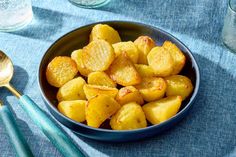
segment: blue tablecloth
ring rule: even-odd
[[[31,97],[43,110],[48,111],[40,95],[39,88],[37,82],[37,69],[42,56],[49,46],[57,39],[64,34],[75,28],[94,22],[109,20],[128,20],[146,23],[163,29],[171,33],[184,42],[192,51],[198,62],[202,73],[202,79],[198,97],[188,116],[176,126],[160,135],[146,140],[132,143],[112,144],[99,142],[76,136],[68,129],[64,128],[67,133],[92,157],[117,156],[169,156],[173,157],[188,156],[207,156],[211,157],[220,156],[236,156],[236,55],[224,47],[221,40],[221,32],[224,17],[227,7],[227,0],[117,0],[113,0],[107,5],[101,8],[91,10],[79,8],[73,5],[66,0],[33,0],[34,19],[29,26],[19,31],[11,33],[0,33],[0,48],[8,54],[12,59],[15,65],[15,76],[12,82],[18,89]],[[36,126],[23,111],[19,106],[17,99],[4,89],[0,89],[0,97],[5,103],[10,104],[19,125],[33,152],[36,157],[57,157],[61,155],[52,145]],[[0,124],[0,157],[10,157],[15,155],[13,149],[8,140],[7,134],[3,128],[2,124]]]

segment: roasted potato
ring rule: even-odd
[[[116,83],[104,72],[93,72],[89,74],[88,77],[88,84],[97,85],[111,87],[115,88],[116,87]]]
[[[162,47],[156,46],[150,51],[147,57],[148,63],[150,67],[154,70],[156,76],[160,76],[163,77],[171,75],[173,71],[174,65],[174,61],[169,51]]]
[[[70,57],[62,56],[57,56],[59,57],[55,57],[48,65],[46,69],[46,77],[49,84],[55,87],[60,87],[66,83],[67,82],[73,79],[76,75],[78,71],[77,66],[74,60],[73,61]]]
[[[133,63],[137,63],[138,62],[139,54],[140,53],[138,49],[134,44],[132,41],[128,41],[126,42],[120,42],[112,45],[114,49],[114,51],[116,55],[116,57],[120,55],[121,53],[125,52],[130,59]]]
[[[60,103],[60,101],[71,100],[85,100],[86,98],[85,94],[83,90],[83,86],[87,83],[85,81],[82,77],[78,77],[76,78],[75,78],[71,80],[65,84],[61,87],[59,89],[57,94],[57,98]]]
[[[167,87],[166,94],[168,96],[173,96],[180,95],[184,101],[190,94],[191,94],[193,90],[193,86],[191,81],[188,77],[180,75],[173,75],[171,76],[165,78],[165,79],[167,83]]]
[[[98,24],[94,26],[91,32],[90,37],[90,42],[98,39],[102,39],[105,40],[111,44],[113,44],[121,41],[120,37],[117,31],[113,28],[108,25],[104,24]]]
[[[77,64],[77,68],[80,74],[86,77],[89,76],[87,75],[93,71],[88,70],[84,65],[82,60],[82,56],[83,50],[81,49],[77,50],[76,50],[72,52],[71,57],[76,63]]]
[[[99,95],[89,100],[88,104],[86,108],[86,115],[87,125],[93,127],[98,128],[105,120],[109,118],[119,110],[120,106],[113,98],[107,95]]]
[[[128,87],[124,87],[120,89],[116,97],[116,101],[120,104],[122,105],[126,104],[130,102],[135,102],[139,104],[140,105],[141,105],[145,102],[144,101],[141,94],[139,92],[135,87],[131,86],[126,86]]]
[[[141,78],[139,74],[136,70],[134,65],[127,56],[126,53],[123,53],[117,57],[113,62],[107,72],[112,79],[113,80],[117,83],[124,86],[128,86],[138,84],[141,82]]]
[[[167,85],[166,84],[165,80],[163,78],[153,77],[145,77],[147,78],[142,78],[142,82],[138,85],[134,86],[138,89],[142,96],[145,101],[149,102],[160,99],[161,98],[165,95]]]
[[[85,93],[87,99],[90,100],[92,98],[97,96],[98,95],[107,95],[113,98],[115,98],[118,92],[118,89],[105,86],[90,85],[86,84],[87,85],[84,85],[83,89]]]
[[[163,45],[163,47],[169,51],[174,61],[174,67],[172,73],[172,75],[176,75],[177,74],[181,71],[184,66],[186,59],[186,58],[182,52],[176,45],[169,41],[165,41]]]
[[[154,77],[155,75],[155,74],[153,70],[150,66],[142,64],[135,64],[135,67],[138,72],[139,73],[141,77]]]
[[[116,114],[112,116],[110,123],[112,129],[115,130],[131,130],[135,129],[144,128],[147,126],[146,118],[141,106],[134,102],[132,102],[127,104],[126,104],[122,106]]]
[[[82,100],[74,100],[72,101],[63,101],[58,104],[58,109],[61,113],[70,118],[73,120],[77,121],[78,122],[84,122],[85,120],[85,106],[87,102],[88,101]]]
[[[151,49],[155,47],[156,45],[152,38],[151,38],[147,36],[141,36],[137,38],[134,42],[134,43],[139,50],[140,54],[139,52],[139,56],[138,63],[141,64],[148,64],[147,60],[147,56],[148,54],[151,50]]]
[[[146,104],[142,107],[148,121],[152,124],[158,124],[163,122],[174,116],[179,110],[181,105],[182,100],[181,96],[170,96],[172,97],[167,97],[157,101],[151,102]]]
[[[90,42],[87,46],[83,48],[82,59],[83,63],[85,66],[85,67],[91,71],[103,71],[107,70],[115,58],[115,54],[113,48],[109,43],[104,40],[97,40]]]

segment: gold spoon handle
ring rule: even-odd
[[[11,91],[11,93],[12,93],[19,99],[21,96],[20,92],[19,92],[9,83],[5,85],[4,85],[7,89]]]

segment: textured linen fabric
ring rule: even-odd
[[[37,82],[37,72],[39,63],[43,55],[49,46],[57,39],[64,34],[78,27],[95,22],[107,20],[125,20],[136,21],[152,25],[163,29],[171,33],[185,43],[193,53],[200,67],[202,79],[198,96],[187,117],[182,120],[179,124],[164,133],[142,141],[136,142],[115,144],[99,142],[75,135],[68,129],[63,127],[70,137],[92,157],[121,156],[142,156],[158,156],[183,157],[187,156],[206,157],[232,157],[236,156],[236,59],[236,55],[223,46],[221,38],[221,30],[223,25],[223,21],[227,8],[227,0],[113,0],[106,6],[96,9],[83,9],[75,6],[66,0],[33,0],[34,19],[25,29],[11,33],[0,33],[0,49],[6,52],[12,59],[15,65],[15,74],[12,83],[18,89],[32,98],[43,110],[48,111],[40,95],[39,88]],[[57,157],[61,156],[60,154],[38,128],[21,109],[17,100],[6,89],[0,89],[0,97],[8,106],[9,103],[19,126],[36,157]],[[7,135],[0,122],[0,157],[10,157],[15,156],[13,148],[10,144]]]

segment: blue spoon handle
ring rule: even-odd
[[[63,156],[68,157],[83,157],[85,156],[76,146],[62,130],[47,116],[45,112],[40,109],[28,96],[24,95],[19,98],[19,102],[20,101],[22,107],[28,114],[35,123],[41,128],[43,132],[50,140],[60,152],[61,152]]]
[[[1,106],[0,109],[0,120],[2,121],[7,132],[11,142],[14,147],[14,148],[16,152],[17,156],[22,157],[33,157],[33,155],[27,143],[22,135],[19,130],[15,121],[15,120],[7,106]],[[3,144],[2,142],[1,145]]]

